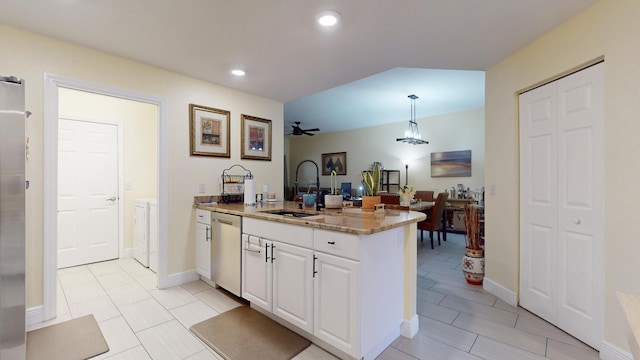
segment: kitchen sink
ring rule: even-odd
[[[287,216],[292,217],[302,218],[304,217],[315,216],[316,214],[300,212],[288,211],[276,211],[274,212],[270,212],[270,214]]]

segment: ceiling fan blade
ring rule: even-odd
[[[302,131],[320,131],[320,129],[318,128],[315,128],[311,129],[305,129]]]
[[[314,136],[315,134],[305,131],[303,131],[303,135],[304,134],[311,136]]]

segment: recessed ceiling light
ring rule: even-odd
[[[316,21],[321,25],[326,27],[330,27],[335,25],[339,22],[340,18],[340,14],[337,12],[333,10],[325,10],[323,11],[322,11],[316,15]]]
[[[236,76],[245,76],[246,74],[246,72],[242,70],[238,69],[235,69],[231,71],[232,74]]]

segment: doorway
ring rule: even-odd
[[[56,317],[56,286],[58,235],[58,131],[60,110],[59,97],[61,89],[67,89],[94,94],[103,95],[107,97],[152,105],[156,110],[155,129],[156,149],[154,177],[154,195],[157,195],[159,225],[158,232],[158,269],[157,273],[158,287],[166,287],[168,283],[167,264],[167,226],[166,222],[167,216],[166,205],[168,196],[167,181],[168,174],[167,167],[166,101],[160,98],[96,84],[45,74],[45,127],[44,142],[45,146],[44,201],[44,245],[43,254],[43,303],[42,320],[48,320]],[[124,247],[120,241],[118,256],[123,257],[131,256],[133,250]],[[119,189],[118,199],[124,199],[123,190],[129,186],[126,182]],[[124,211],[120,211],[122,219]]]
[[[598,350],[604,335],[604,155],[604,64],[600,63],[521,94],[519,98],[520,126],[520,305]]]

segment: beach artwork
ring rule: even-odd
[[[471,150],[459,150],[461,151],[435,152],[431,153],[431,177],[471,177]]]

